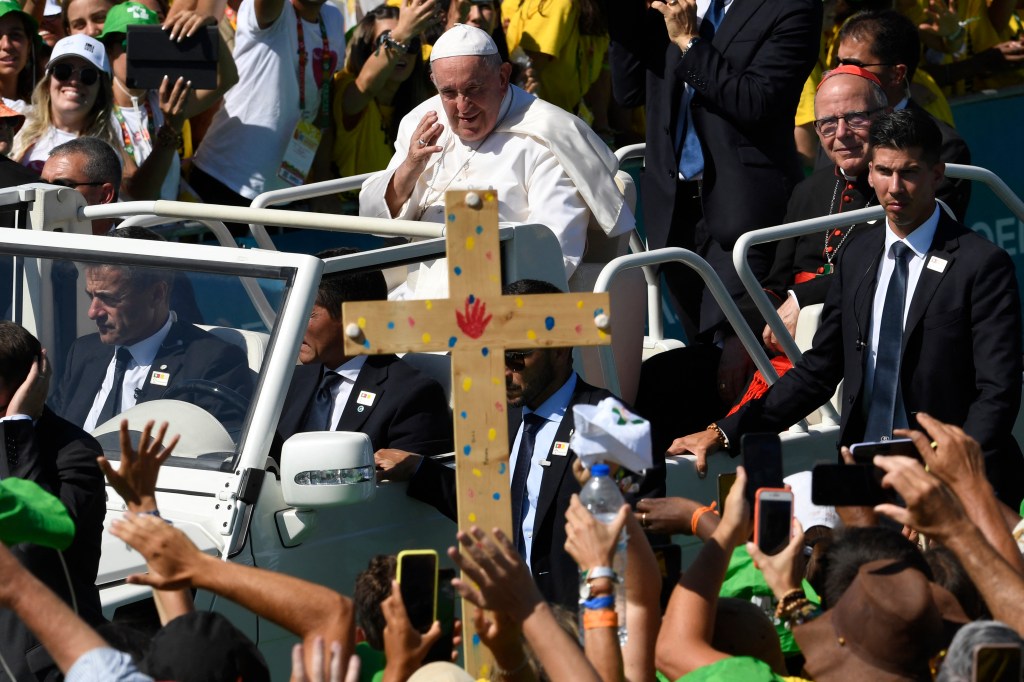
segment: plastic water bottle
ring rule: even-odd
[[[592,467],[590,478],[580,493],[580,501],[597,520],[606,524],[611,524],[625,501],[617,485],[611,478],[609,466],[605,464],[596,464]],[[627,640],[624,581],[626,572],[627,542],[627,533],[623,528],[616,549],[612,566],[619,579],[614,588],[615,608],[618,617],[619,643],[624,646]],[[581,639],[584,634],[582,619],[584,608],[581,600],[580,607],[580,627]],[[585,573],[580,572],[581,589],[586,579]]]

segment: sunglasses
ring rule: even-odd
[[[505,364],[509,369],[520,370],[524,368],[526,358],[535,353],[537,349],[525,351],[505,351],[504,358]]]
[[[65,179],[55,179],[48,182],[48,184],[73,189],[82,186],[101,186],[107,183],[101,181],[77,182],[77,181]]]
[[[63,83],[71,79],[77,72],[79,82],[84,85],[89,86],[94,84],[98,81],[99,75],[99,71],[95,68],[90,66],[78,68],[66,63],[59,63],[49,68],[50,74],[58,81]]]

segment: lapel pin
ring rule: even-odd
[[[375,393],[367,391],[361,391],[358,395],[356,401],[358,405],[363,406],[372,406],[376,397]],[[359,411],[363,411],[361,408]]]
[[[365,406],[363,405],[358,405],[356,409],[356,411],[360,413],[364,411],[365,410]]]
[[[154,385],[163,386],[167,386],[169,381],[169,373],[158,371],[152,371],[151,376],[150,383]]]
[[[947,264],[946,260],[937,256],[932,256],[929,260],[927,264],[928,269],[932,270],[939,273],[943,273],[945,268]]]

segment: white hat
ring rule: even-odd
[[[498,49],[492,38],[484,31],[478,28],[463,24],[457,24],[443,33],[433,45],[430,55],[430,62],[449,57],[468,56],[482,56],[498,54]]]
[[[826,506],[816,505],[811,501],[812,471],[802,471],[784,478],[784,483],[789,485],[794,497],[794,516],[798,519],[805,530],[815,526],[824,526],[830,528],[835,528],[842,524],[834,506]]]
[[[103,44],[97,40],[84,34],[75,34],[61,39],[54,45],[48,65],[52,65],[62,59],[70,57],[79,57],[89,62],[109,76],[111,72],[110,64]]]
[[[55,0],[46,0],[43,16],[48,17],[60,15],[63,11],[61,5]]]
[[[634,472],[639,473],[653,466],[650,432],[650,422],[632,413],[620,402],[611,396],[602,400],[596,405],[577,404],[573,406],[574,431],[571,438],[570,446],[587,469],[596,462],[614,462]]]

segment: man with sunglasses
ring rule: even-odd
[[[85,198],[87,205],[91,206],[117,202],[122,175],[121,162],[116,151],[107,143],[96,137],[82,136],[55,147],[44,164],[40,174],[40,181],[53,185],[75,189]],[[96,235],[106,235],[114,223],[114,219],[98,219],[92,221],[92,232]]]
[[[566,539],[565,514],[573,495],[581,492],[572,470],[575,455],[568,446],[574,428],[573,405],[595,405],[612,394],[604,389],[588,385],[574,372],[572,347],[505,351],[506,396],[509,408],[509,430],[514,542],[532,571],[536,583],[547,600],[575,611],[579,600],[578,567],[564,549]],[[377,454],[377,465],[389,480],[409,480],[408,495],[433,506],[453,520],[457,519],[455,471],[434,460]],[[637,490],[626,496],[628,502],[640,497],[659,497],[665,494],[664,466],[656,454],[655,467],[649,470]],[[550,283],[534,280],[520,280],[504,287],[503,295],[510,296],[563,293]],[[523,456],[530,456],[529,462],[519,462]]]
[[[838,36],[837,58],[840,65],[852,65],[864,68],[879,78],[891,108],[896,111],[905,108],[926,111],[923,107],[913,99],[911,87],[919,62],[921,47],[918,29],[910,19],[894,9],[858,12],[844,24]],[[943,163],[970,164],[971,156],[967,144],[952,126],[932,115],[933,120],[939,128],[942,135],[941,159]],[[959,220],[964,221],[970,198],[971,181],[945,177],[936,196],[950,207]],[[818,167],[828,166],[826,158],[819,155]]]

